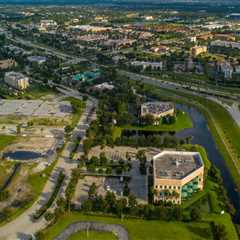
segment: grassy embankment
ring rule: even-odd
[[[236,123],[227,111],[220,105],[210,100],[205,99],[201,97],[185,93],[182,93],[176,90],[165,90],[147,85],[145,85],[145,90],[150,93],[162,98],[163,96],[168,100],[186,104],[195,107],[203,113],[207,120],[209,128],[214,137],[216,143],[220,151],[224,158],[228,168],[232,175],[233,179],[237,186],[239,186],[240,178],[240,146],[239,142],[240,136],[240,129]]]

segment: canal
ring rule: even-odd
[[[209,159],[221,172],[222,177],[224,186],[226,189],[229,197],[237,212],[233,222],[240,223],[240,193],[237,191],[236,186],[222,156],[208,127],[207,121],[201,112],[199,112],[196,108],[192,107],[182,104],[177,104],[177,108],[189,114],[192,120],[193,124],[193,128],[183,130],[177,133],[170,133],[173,135],[180,139],[180,138],[185,139],[190,136],[192,137],[191,143],[196,144],[203,146],[206,150]],[[141,131],[125,130],[121,133],[125,136],[142,135],[148,136],[156,133],[157,132],[145,131]],[[157,134],[164,134],[162,131]]]
[[[206,120],[202,113],[201,113],[195,108],[184,105],[177,104],[177,108],[181,110],[188,113],[191,118],[193,122],[193,128],[184,130],[176,134],[176,137],[183,138],[188,136],[192,136],[192,143],[201,145],[207,150],[208,157],[211,161],[221,172],[222,177],[224,185],[228,193],[228,195],[237,211],[234,221],[240,223],[240,193],[236,191],[236,186],[226,165],[224,159],[218,149],[214,139],[210,131]]]

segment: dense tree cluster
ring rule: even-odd
[[[169,204],[168,206],[156,206],[149,204],[146,205],[138,204],[135,196],[129,193],[127,199],[126,197],[122,198],[117,198],[113,192],[108,191],[105,197],[101,196],[102,195],[97,195],[96,190],[97,189],[95,184],[92,184],[89,190],[88,194],[88,198],[82,205],[82,211],[87,212],[99,212],[109,214],[115,214],[120,217],[124,215],[146,218],[147,219],[158,219],[170,221],[171,220],[181,220],[183,216],[182,212],[180,207]]]

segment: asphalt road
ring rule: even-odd
[[[94,116],[94,112],[91,111],[95,106],[96,102],[89,100],[88,99],[85,110],[80,119],[77,125],[73,131],[70,139],[65,146],[63,151],[56,164],[41,194],[36,202],[28,209],[22,214],[14,220],[5,225],[0,228],[0,240],[13,240],[17,239],[22,240],[29,239],[31,235],[44,228],[47,223],[43,217],[37,221],[33,221],[32,217],[37,210],[44,205],[51,195],[53,191],[57,181],[58,176],[60,171],[64,171],[66,176],[64,184],[60,194],[64,194],[64,191],[68,183],[72,169],[77,168],[77,162],[70,159],[70,155],[74,144],[73,144],[77,137],[80,136],[84,138],[87,129]]]
[[[223,106],[230,114],[237,124],[240,126],[240,110],[239,110],[237,101],[232,100],[234,105],[230,106],[224,103],[224,98],[214,96],[210,94],[206,93],[199,93],[197,90],[191,89],[190,90],[186,89],[181,85],[177,83],[171,82],[162,81],[162,80],[156,78],[150,77],[144,75],[132,73],[133,72],[124,71],[120,70],[119,73],[137,81],[139,81],[159,87],[170,90],[176,90],[183,93],[190,94],[202,97],[207,99],[212,100]]]

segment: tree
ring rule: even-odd
[[[7,200],[9,198],[9,194],[10,195],[8,190],[3,190],[5,191],[1,191],[0,194],[0,202],[3,201]]]
[[[125,183],[123,190],[123,195],[125,196],[129,196],[130,192],[130,190],[128,184],[129,183]]]
[[[64,128],[65,133],[68,134],[73,130],[72,126],[68,125]]]
[[[149,114],[145,114],[147,115],[141,117],[141,124],[144,125],[153,125],[155,123],[155,119],[153,115]]]
[[[136,197],[132,194],[130,193],[128,197],[128,204],[129,208],[132,208],[137,206],[137,201]]]
[[[19,135],[21,134],[21,124],[18,124],[16,128],[16,132],[18,136]]]
[[[227,234],[226,228],[225,225],[219,224],[215,224],[214,227],[214,231],[216,239],[221,240],[226,240],[228,239]]]
[[[91,200],[87,200],[85,201],[84,201],[82,205],[82,209],[87,212],[92,210],[93,206],[92,201]]]
[[[100,164],[101,166],[105,166],[107,164],[108,160],[104,152],[101,152],[100,155]]]
[[[92,184],[89,189],[88,194],[89,199],[91,199],[95,197],[96,195],[97,187],[95,183],[92,183]]]
[[[190,214],[192,221],[197,221],[201,220],[201,213],[199,209],[200,208],[195,207],[191,210]]]
[[[145,151],[143,150],[139,150],[136,155],[136,157],[140,162],[140,166],[139,170],[140,168],[140,173],[144,175],[146,174],[146,166],[147,158],[145,154]]]

